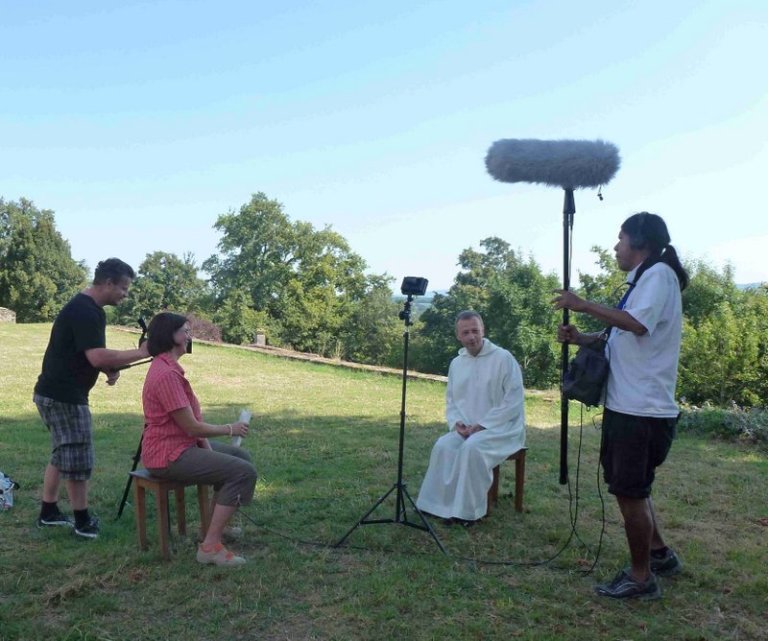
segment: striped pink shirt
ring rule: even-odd
[[[142,461],[147,468],[163,468],[176,459],[187,449],[199,445],[199,439],[190,435],[172,419],[171,412],[189,406],[198,421],[203,420],[199,403],[179,363],[164,353],[155,357],[150,366],[144,384],[142,396],[145,421],[145,427],[142,445]]]

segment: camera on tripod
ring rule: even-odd
[[[408,276],[403,279],[401,286],[401,293],[407,297],[403,302],[404,309],[399,312],[399,318],[404,321],[403,348],[402,393],[401,399],[399,443],[398,455],[397,479],[393,486],[361,517],[333,547],[340,547],[352,533],[356,529],[360,526],[385,523],[400,524],[428,532],[443,553],[448,554],[429,522],[418,508],[408,492],[403,479],[403,463],[406,405],[406,387],[408,376],[409,326],[412,325],[411,318],[411,307],[413,296],[424,295],[429,281],[425,278]],[[395,493],[395,510],[393,518],[380,518],[370,519],[368,518],[392,493]],[[418,517],[418,521],[408,519],[406,500]]]
[[[406,276],[403,280],[401,286],[401,292],[403,295],[414,296],[420,296],[425,294],[428,284],[428,279],[420,277]]]
[[[408,297],[404,303],[404,309],[399,312],[399,318],[405,322],[406,328],[411,325],[411,303],[414,295],[424,295],[429,281],[425,278],[409,276],[403,278],[401,286],[401,293]]]

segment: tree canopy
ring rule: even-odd
[[[22,198],[18,202],[6,201],[0,197],[0,306],[15,310],[17,322],[39,322],[52,320],[61,308],[70,298],[87,284],[87,271],[84,264],[72,258],[70,245],[56,229],[53,210],[39,210],[31,201]]]
[[[220,215],[213,227],[222,234],[218,247],[220,252],[204,262],[203,267],[210,275],[217,304],[227,311],[227,319],[247,332],[257,321],[271,343],[326,355],[347,356],[350,349],[359,355],[366,354],[350,325],[360,306],[368,304],[388,276],[366,276],[366,262],[351,249],[345,239],[329,227],[315,229],[310,223],[290,220],[280,203],[259,192],[238,210]],[[367,358],[381,350],[377,348],[367,353]]]
[[[732,402],[748,406],[765,404],[768,400],[768,296],[765,286],[741,290],[734,282],[732,269],[728,266],[720,273],[704,262],[694,261],[686,265],[690,277],[690,284],[683,294],[683,307],[685,320],[678,378],[678,395],[693,403],[711,402],[722,407]]]
[[[193,255],[178,256],[159,250],[145,256],[127,300],[119,308],[109,308],[109,318],[128,324],[166,309],[189,315],[201,334],[235,343],[251,343],[258,331],[267,334],[268,343],[345,359],[399,367],[402,363],[402,325],[391,289],[393,279],[387,274],[366,274],[366,262],[330,227],[316,229],[309,222],[291,221],[280,203],[259,192],[238,209],[218,216],[213,228],[221,234],[217,253],[202,264],[211,281],[201,279]],[[474,309],[484,317],[487,337],[513,353],[522,367],[527,387],[544,388],[558,385],[560,348],[554,339],[561,314],[553,310],[550,299],[560,284],[555,274],[545,274],[533,258],[514,251],[506,241],[493,236],[480,241],[479,249],[467,248],[458,257],[459,270],[447,294],[437,294],[414,324],[410,368],[444,375],[459,346],[454,335],[454,316],[463,309]],[[676,395],[690,403],[764,405],[768,400],[768,289],[764,286],[747,289],[736,286],[731,266],[718,270],[701,260],[685,264],[691,280],[683,295],[684,324]],[[0,200],[0,305],[15,310],[18,322],[51,321],[70,297],[87,284],[87,267],[72,258],[69,243],[57,232],[53,210],[40,210],[24,197],[17,202]],[[609,250],[593,246],[598,272],[580,274],[577,292],[586,299],[613,306],[620,297],[625,278]],[[583,332],[604,329],[583,313],[573,320]]]
[[[186,314],[191,313],[198,313],[208,305],[209,288],[206,282],[197,276],[198,269],[192,254],[187,254],[180,258],[175,254],[159,251],[148,254],[138,269],[137,276],[130,290],[128,299],[116,309],[115,315],[116,321],[131,324],[140,316],[148,319],[158,312],[167,310]]]
[[[547,387],[555,383],[558,377],[557,364],[557,345],[554,339],[558,318],[550,303],[553,290],[559,286],[555,274],[545,275],[532,257],[521,258],[506,241],[496,237],[489,237],[480,242],[481,252],[470,248],[463,251],[459,258],[460,271],[455,278],[455,282],[446,295],[436,295],[432,307],[421,314],[419,334],[425,344],[415,349],[414,366],[428,371],[444,373],[457,350],[454,328],[454,317],[463,309],[473,309],[483,316],[487,337],[513,353],[523,369],[525,384],[535,387]]]

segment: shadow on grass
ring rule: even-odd
[[[436,525],[436,532],[451,554],[444,558],[427,533],[388,525],[359,527],[341,550],[331,547],[396,480],[399,416],[383,419],[359,414],[340,416],[286,411],[258,415],[247,443],[260,474],[254,501],[239,518],[246,535],[236,548],[248,557],[253,572],[235,573],[195,565],[194,538],[173,537],[174,562],[161,564],[151,528],[149,552],[138,552],[131,505],[119,521],[113,520],[141,433],[140,414],[94,412],[97,461],[90,501],[103,520],[103,535],[93,543],[75,540],[69,532],[35,529],[42,472],[49,454],[48,435],[34,412],[4,420],[0,444],[1,468],[21,482],[15,509],[2,515],[4,536],[15,544],[3,557],[0,584],[0,621],[7,639],[35,638],[36,630],[24,621],[38,621],[38,631],[47,638],[107,638],[149,616],[153,625],[134,631],[137,639],[153,638],[156,625],[165,638],[214,638],[223,630],[229,638],[372,638],[432,638],[461,629],[460,638],[507,638],[514,630],[543,630],[524,638],[593,638],[597,632],[643,625],[656,637],[682,638],[679,620],[702,621],[701,599],[730,613],[715,624],[693,623],[697,638],[757,638],[763,580],[743,574],[759,560],[762,530],[756,525],[766,474],[766,460],[741,447],[682,436],[674,446],[667,465],[660,467],[656,498],[667,533],[690,567],[669,596],[669,621],[663,604],[640,611],[584,602],[594,580],[579,573],[593,561],[600,535],[602,510],[596,484],[599,431],[585,427],[579,456],[579,430],[570,431],[571,489],[558,484],[559,432],[551,426],[529,426],[525,512],[514,512],[512,465],[502,466],[501,501],[490,517],[471,529]],[[415,497],[434,441],[445,429],[441,422],[406,423],[404,478],[410,493]],[[602,576],[625,562],[625,545],[619,515],[607,497]],[[527,563],[549,558],[568,540],[578,489],[578,537],[554,563],[541,567],[486,565],[473,559]],[[207,419],[224,422],[239,413],[239,405],[208,406]],[[478,598],[492,616],[474,629]],[[187,500],[190,533],[197,519],[195,501]],[[730,555],[722,555],[722,541],[738,541]],[[385,516],[393,515],[393,502],[381,506]]]
[[[245,442],[259,473],[255,502],[247,509],[251,519],[264,526],[279,528],[283,534],[301,539],[317,537],[326,542],[335,541],[397,481],[399,420],[384,421],[366,416],[307,416],[301,412],[285,411],[278,415],[262,414],[252,424],[251,435]],[[593,549],[598,538],[603,509],[598,482],[597,453],[600,432],[585,428],[580,454],[578,432],[573,429],[570,439],[570,486],[559,485],[559,435],[550,427],[529,427],[524,514],[514,513],[512,496],[514,475],[511,464],[502,466],[500,503],[493,515],[474,530],[480,539],[500,535],[507,527],[543,527],[541,555],[526,549],[525,558],[546,558],[568,535],[572,518],[577,516]],[[141,434],[141,417],[132,413],[94,413],[96,466],[90,492],[92,507],[108,520],[115,516]],[[36,414],[4,421],[3,457],[5,470],[23,486],[17,493],[17,504],[34,515],[39,497],[43,470],[49,453],[48,436]],[[712,456],[723,480],[711,492],[723,491],[722,483],[734,488],[753,466],[765,472],[766,461],[734,448],[684,437],[673,449],[671,465],[660,468],[659,496],[674,492],[662,483],[665,474],[675,480],[686,474],[686,463],[693,464],[703,455]],[[442,423],[406,424],[403,480],[415,501],[434,440],[445,431]],[[233,405],[209,406],[206,418],[237,416],[240,408]],[[377,509],[386,519],[394,514],[394,497]],[[616,519],[612,500],[601,489],[610,518]],[[454,529],[444,534],[450,542],[467,538]],[[132,521],[130,504],[121,522]]]

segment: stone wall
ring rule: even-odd
[[[0,307],[0,322],[5,322],[16,323],[16,315],[13,311],[3,307]]]

